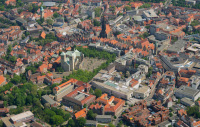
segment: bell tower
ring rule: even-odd
[[[44,10],[42,6],[41,5],[40,11],[42,19],[43,17],[44,19]]]

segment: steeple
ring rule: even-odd
[[[41,16],[43,19],[44,15],[44,10],[42,5],[40,9]]]
[[[106,20],[104,14],[102,17],[102,30],[100,34],[100,37],[105,38],[107,37],[106,30]]]

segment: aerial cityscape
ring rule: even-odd
[[[200,127],[200,0],[0,0],[0,127]]]

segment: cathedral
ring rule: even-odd
[[[71,71],[79,69],[82,67],[84,56],[85,55],[77,50],[74,51],[67,51],[66,53],[62,52],[61,55],[61,66],[64,70],[65,71]]]

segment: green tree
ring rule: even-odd
[[[77,126],[80,127],[84,127],[86,122],[86,119],[82,117],[81,117],[77,119]]]
[[[95,112],[94,114],[92,110],[89,110],[87,114],[87,119],[92,120],[94,120],[96,116]]]
[[[147,78],[148,77],[150,77],[152,75],[153,71],[153,67],[150,67],[148,70]]]
[[[169,107],[171,108],[169,108],[170,112],[173,112],[173,108]]]
[[[169,115],[171,117],[174,115],[170,112]]]
[[[17,58],[14,56],[9,56],[7,60],[13,63],[16,63]]]
[[[52,124],[57,125],[57,126],[62,124],[64,121],[63,117],[59,115],[54,115],[51,119]]]
[[[29,4],[28,7],[28,11],[31,12],[32,12],[33,8],[32,4]]]
[[[27,105],[31,105],[33,100],[31,99],[33,99],[31,95],[28,95],[26,99],[26,103]]]
[[[102,24],[100,22],[95,19],[93,21],[94,26],[100,26]]]
[[[70,120],[68,119],[72,116],[68,113],[67,113],[65,114],[64,115],[64,119],[66,120]]]
[[[11,45],[9,45],[7,49],[7,55],[9,55],[11,53],[12,49]]]
[[[51,19],[47,19],[47,23],[48,25],[52,25],[53,24],[53,20]]]
[[[95,13],[96,18],[97,17],[100,17],[101,13],[101,9],[102,8],[98,7],[94,9]]]
[[[36,20],[38,24],[42,25],[43,21],[44,23],[44,18],[41,17],[40,19]]]
[[[73,119],[70,119],[68,122],[67,126],[70,127],[68,126],[72,127],[75,127],[75,123]]]
[[[85,104],[82,106],[85,108],[88,106]]]
[[[31,34],[27,31],[25,31],[25,35],[26,37]]]
[[[122,119],[117,125],[117,127],[122,127],[123,123]]]
[[[110,8],[113,14],[115,12],[116,8],[116,6],[111,6]]]
[[[0,127],[3,127],[4,126],[2,120],[0,120]]]
[[[89,93],[92,94],[94,93],[94,91],[91,87]]]
[[[118,13],[118,16],[123,16],[123,13]]]
[[[36,13],[39,8],[36,4],[29,4],[28,7],[28,11],[34,13]]]
[[[95,89],[95,95],[97,98],[101,96],[102,94],[102,93],[101,89]]]
[[[9,113],[12,114],[18,114],[23,112],[23,107],[18,107],[15,109],[10,109]]]
[[[111,123],[109,123],[108,126],[110,127],[114,127],[116,126]]]
[[[119,31],[117,31],[113,33],[116,37],[118,35],[122,33]]]
[[[152,7],[150,6],[152,5],[148,3],[144,3],[143,5],[139,7],[139,9],[146,8]]]
[[[126,11],[132,10],[131,9],[131,7],[130,6],[126,6],[124,7]]]
[[[19,14],[24,10],[21,9],[16,10],[18,11],[18,15]]]
[[[59,16],[59,15],[56,11],[53,15],[54,18],[58,18]]]
[[[21,79],[21,77],[15,74],[13,78],[12,77],[11,81],[13,84],[17,84],[20,83]]]

